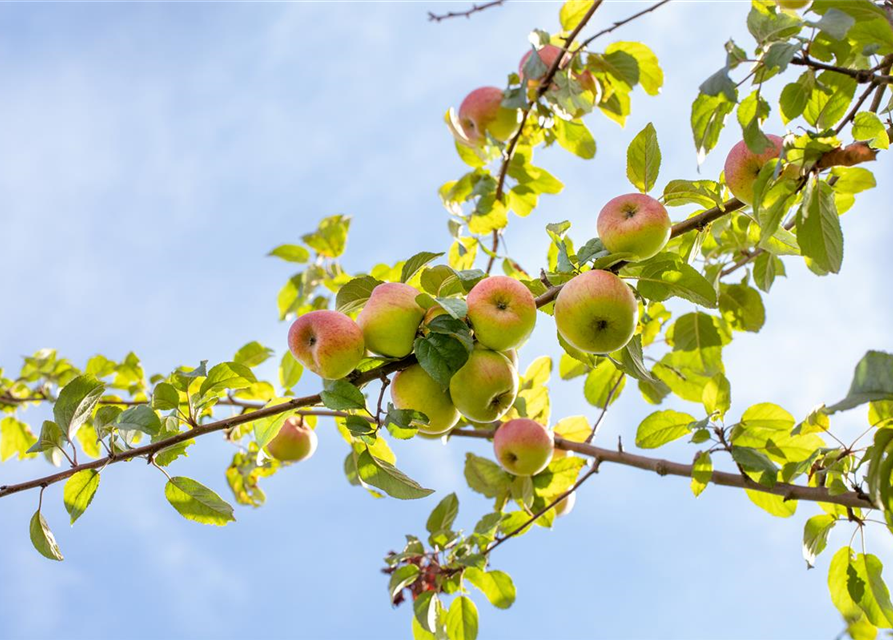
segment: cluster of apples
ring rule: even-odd
[[[395,374],[391,387],[391,399],[397,408],[419,411],[427,416],[428,423],[419,425],[420,434],[436,437],[451,430],[463,416],[470,421],[488,423],[499,419],[510,409],[517,395],[519,384],[516,349],[528,338],[536,323],[536,305],[532,293],[517,280],[503,276],[487,277],[475,285],[467,295],[467,320],[473,325],[476,344],[466,363],[452,378],[448,388],[444,388],[417,363]],[[411,353],[416,338],[428,322],[446,311],[436,306],[426,311],[416,302],[420,292],[409,284],[384,282],[376,287],[355,321],[341,312],[326,310],[313,311],[299,317],[290,327],[288,341],[290,351],[307,369],[326,379],[341,379],[355,369],[367,352],[391,358],[403,358]],[[276,458],[283,459],[279,441],[294,437],[298,424],[286,423],[279,435],[268,445],[267,451]]]

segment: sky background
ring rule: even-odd
[[[51,346],[81,366],[96,352],[118,359],[134,349],[150,372],[168,372],[178,364],[225,360],[250,339],[283,351],[287,325],[277,321],[275,294],[294,270],[265,254],[277,244],[295,242],[327,214],[355,216],[344,264],[350,272],[448,246],[449,236],[436,188],[464,172],[441,116],[478,85],[501,85],[524,51],[531,28],[558,29],[558,3],[514,3],[465,20],[430,23],[425,12],[463,8],[465,4],[420,2],[397,4],[0,4],[0,123],[0,273],[4,274],[0,336],[0,367],[17,371],[21,356]],[[70,529],[58,485],[46,491],[44,511],[67,560],[49,563],[30,547],[27,528],[38,494],[17,494],[0,504],[0,638],[408,638],[411,610],[390,608],[380,559],[409,533],[422,534],[429,510],[450,490],[461,496],[458,526],[469,530],[490,505],[464,486],[464,452],[490,453],[484,441],[395,443],[400,469],[438,493],[417,502],[377,500],[346,482],[341,469],[346,446],[330,423],[321,423],[318,454],[264,482],[267,506],[236,509],[238,522],[221,529],[184,521],[164,500],[162,475],[140,463],[110,467],[89,511]],[[794,517],[781,521],[756,508],[742,492],[711,486],[696,500],[685,481],[608,465],[580,490],[573,515],[501,547],[492,564],[512,574],[519,594],[512,609],[500,612],[478,596],[482,639],[573,638],[833,638],[843,626],[826,591],[827,562],[852,531],[840,525],[816,569],[808,572],[799,552],[803,522],[819,508],[802,503]],[[766,298],[767,324],[758,335],[739,334],[723,355],[734,393],[730,420],[756,401],[774,401],[802,419],[815,404],[844,397],[855,364],[869,347],[893,351],[890,317],[891,186],[886,184],[861,198],[843,218],[847,251],[841,275],[818,279],[796,258],[786,260],[788,273]],[[513,219],[507,235],[512,254],[527,266],[545,263],[546,223],[570,219],[575,238],[591,238],[601,203],[630,188],[625,177],[625,149],[645,123],[655,123],[664,157],[659,189],[670,179],[699,177],[687,117],[699,83],[724,64],[723,42],[730,36],[752,50],[744,25],[748,3],[673,3],[601,40],[642,40],[656,50],[667,78],[660,97],[633,94],[633,114],[624,130],[598,113],[586,120],[599,143],[595,160],[583,161],[558,148],[536,155],[567,187],[525,220]],[[223,475],[234,449],[211,436],[171,467],[231,497]],[[620,434],[631,448],[637,423],[652,410],[631,385],[609,413],[598,440],[612,447]],[[596,411],[584,404],[581,379],[552,383],[553,419]],[[560,355],[551,324],[544,316],[521,356],[523,366],[542,354]],[[713,179],[740,131],[733,118],[699,175]],[[0,465],[0,485],[51,471],[43,460]],[[607,1],[594,18],[590,33],[646,5]],[[858,409],[833,420],[835,431],[852,438],[865,427],[865,411]],[[892,564],[890,537],[880,530],[867,536],[869,550]],[[660,451],[669,458],[688,462],[696,449],[682,441]],[[872,166],[877,176],[892,175],[889,156]],[[313,392],[319,381],[307,374],[298,391]],[[768,130],[784,130],[774,111]]]

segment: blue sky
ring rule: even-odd
[[[396,4],[0,4],[0,121],[5,123],[0,155],[0,273],[4,273],[0,366],[17,369],[21,356],[50,345],[79,364],[98,351],[116,359],[134,349],[153,373],[203,359],[222,361],[250,339],[284,350],[287,326],[276,321],[275,294],[292,271],[264,254],[278,244],[295,241],[325,215],[345,213],[355,216],[345,267],[353,271],[445,246],[449,239],[436,188],[463,171],[441,116],[473,87],[502,83],[525,49],[530,28],[557,29],[558,3],[516,3],[464,20],[430,24],[425,12],[465,6],[419,2]],[[414,441],[395,445],[401,469],[438,493],[423,501],[373,500],[342,477],[343,443],[331,425],[322,425],[316,457],[265,482],[268,504],[260,510],[237,509],[238,522],[220,530],[180,519],[163,498],[164,477],[139,462],[109,468],[89,512],[69,529],[58,485],[46,494],[45,511],[67,560],[51,564],[31,549],[26,527],[38,496],[26,493],[3,500],[0,522],[0,638],[202,637],[407,638],[411,611],[389,608],[380,559],[408,533],[421,533],[429,510],[450,490],[461,495],[459,525],[469,529],[489,505],[463,487],[463,452],[489,453],[486,443]],[[803,522],[818,509],[802,503],[793,519],[773,519],[733,490],[710,487],[695,501],[686,481],[608,465],[580,491],[575,511],[551,532],[537,531],[500,548],[493,565],[513,575],[519,596],[512,610],[498,612],[480,598],[481,638],[833,638],[842,626],[826,592],[827,555],[809,572],[799,554]],[[733,389],[733,417],[757,401],[775,401],[801,418],[818,402],[838,400],[845,393],[854,365],[869,347],[891,350],[889,284],[892,190],[887,184],[865,196],[843,217],[847,253],[841,275],[819,279],[794,258],[766,301],[768,320],[760,335],[739,335],[723,354]],[[664,156],[660,181],[698,176],[687,116],[699,83],[722,65],[728,36],[751,48],[744,24],[748,3],[674,3],[612,35],[648,43],[660,57],[667,81],[658,99],[636,92],[626,130],[596,114],[587,121],[600,146],[595,160],[581,161],[556,148],[536,157],[567,186],[526,220],[512,219],[508,247],[527,265],[545,261],[545,223],[569,219],[579,238],[592,237],[600,204],[625,189],[625,146],[648,121],[655,123]],[[176,473],[196,478],[228,496],[223,473],[234,449],[212,436],[173,466]],[[631,387],[611,411],[600,435],[602,443],[633,442],[635,425],[652,410]],[[583,413],[593,416],[576,381],[553,383],[553,419]],[[524,366],[540,354],[560,355],[550,323],[544,319],[521,356]],[[733,119],[700,175],[714,177],[739,133]],[[0,484],[49,471],[42,461],[0,465]],[[633,2],[605,2],[593,30],[644,7]],[[841,435],[858,434],[866,418],[858,409],[834,421]],[[889,535],[869,534],[869,550],[893,565]],[[670,459],[690,460],[692,446],[680,442],[660,452]],[[829,549],[847,543],[850,529],[833,532]],[[886,156],[872,167],[877,175],[892,175]],[[299,387],[309,393],[318,383],[308,374]],[[783,129],[774,112],[770,128]]]

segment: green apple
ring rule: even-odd
[[[476,345],[465,365],[450,379],[450,394],[454,404],[461,414],[471,421],[484,423],[495,421],[510,409],[517,395],[519,384],[518,371],[503,354]]]
[[[272,457],[278,460],[291,462],[304,460],[312,456],[318,445],[317,435],[313,429],[305,425],[303,419],[299,416],[292,416],[285,420],[279,432],[266,446],[266,452]]]
[[[756,154],[751,151],[743,140],[734,145],[727,156],[724,167],[724,174],[726,184],[734,196],[746,204],[753,204],[753,195],[754,184],[763,166],[770,160],[779,156],[783,147],[783,138],[770,134],[766,136],[772,144],[767,150],[760,154]]]
[[[629,259],[635,261],[648,259],[660,252],[669,240],[671,231],[671,222],[667,211],[659,201],[645,194],[633,193],[612,198],[601,210],[597,220],[598,234],[606,249],[614,253],[629,253],[634,255]]]
[[[499,351],[519,347],[528,337],[535,327],[537,310],[535,300],[529,289],[517,280],[506,276],[492,276],[483,279],[472,288],[466,299],[468,307],[467,317],[471,322],[477,341],[488,348]]]
[[[460,416],[450,397],[449,391],[437,383],[420,365],[416,364],[395,374],[391,386],[391,396],[394,406],[400,409],[411,409],[425,414],[429,420],[428,424],[418,424],[419,433],[430,435],[441,435],[449,431],[459,421]]]
[[[326,379],[340,379],[352,372],[364,356],[365,350],[363,332],[351,318],[340,312],[328,310],[315,310],[300,316],[291,326],[288,333],[288,346],[297,361],[314,373]]]
[[[545,469],[551,460],[554,448],[554,441],[552,433],[544,426],[531,419],[523,418],[517,418],[500,425],[496,430],[493,441],[496,458],[504,469],[515,476],[532,476]]]
[[[555,517],[561,517],[571,512],[576,502],[576,492],[572,492],[554,506]]]
[[[518,110],[502,107],[503,93],[501,89],[494,87],[481,87],[468,94],[461,104],[458,113],[459,122],[465,135],[473,145],[481,146],[486,143],[488,133],[497,140],[503,142],[511,138],[519,127]]]
[[[593,270],[576,276],[562,287],[555,302],[554,317],[559,334],[574,347],[587,353],[604,354],[615,351],[625,346],[634,334],[637,322],[638,306],[630,287],[614,274],[603,270]]]
[[[508,358],[517,371],[519,368],[519,357],[518,350],[514,348],[500,351],[506,358]]]
[[[401,283],[383,283],[373,289],[371,296],[357,318],[357,323],[362,330],[366,347],[373,352],[384,356],[398,358],[406,356],[412,352],[414,341],[425,312],[415,300],[419,293],[413,286]]]

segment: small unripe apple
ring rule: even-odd
[[[517,418],[500,425],[497,429],[494,436],[494,451],[497,459],[503,468],[510,473],[517,476],[532,476],[546,468],[551,460],[554,447],[553,435],[547,428],[533,420],[525,418]]]
[[[483,279],[474,286],[467,296],[468,311],[467,315],[472,324],[476,339],[483,345],[491,349],[499,351],[519,347],[528,337],[535,327],[537,310],[535,300],[531,292],[519,281],[507,276],[492,276]]]
[[[547,70],[550,69],[555,60],[562,56],[562,49],[552,44],[547,44],[536,51],[540,59],[545,66]],[[529,58],[533,54],[533,50],[528,50],[522,57],[519,64],[518,74],[523,80],[525,77],[524,68]],[[539,84],[539,78],[527,78],[528,86],[532,88]],[[564,64],[565,60],[561,62]]]
[[[671,231],[671,222],[665,207],[657,200],[645,194],[633,193],[612,198],[600,211],[597,222],[598,235],[607,249],[613,253],[633,253],[633,261],[645,260],[659,253],[669,240]]]
[[[303,419],[299,416],[292,416],[285,420],[279,432],[266,446],[266,451],[269,455],[278,460],[291,462],[304,460],[312,456],[318,446],[318,439],[314,429],[304,425]]]
[[[515,368],[517,371],[519,368],[519,355],[517,349],[508,349],[500,352],[507,358]]]
[[[776,0],[777,5],[781,8],[792,11],[802,9],[808,6],[811,2],[811,0]]]
[[[300,316],[291,326],[288,333],[288,346],[295,358],[309,370],[326,379],[340,379],[352,372],[364,356],[365,350],[363,332],[351,318],[340,312],[329,310],[315,310]]]
[[[430,435],[440,435],[450,430],[459,421],[460,416],[450,397],[449,391],[436,382],[420,365],[416,364],[395,374],[391,386],[391,397],[394,405],[399,409],[411,409],[425,414],[428,418],[428,424],[417,424],[419,433]]]
[[[503,97],[503,93],[501,89],[494,87],[481,87],[468,94],[461,104],[458,113],[459,122],[468,140],[475,145],[484,145],[488,133],[494,138],[503,142],[507,140],[518,130],[518,110],[505,108],[501,104]]]
[[[783,138],[770,134],[766,136],[773,145],[761,154],[756,154],[751,151],[743,140],[734,145],[727,156],[724,167],[725,182],[734,196],[746,204],[753,204],[753,195],[754,184],[763,166],[770,160],[779,156],[783,147]]]
[[[450,379],[450,394],[453,402],[459,412],[471,421],[484,423],[496,420],[506,413],[511,407],[517,395],[519,384],[518,371],[503,354],[476,345],[465,365]]]
[[[553,462],[559,460],[563,459],[569,456],[572,456],[572,452],[565,449],[560,449],[556,447],[553,453],[552,460]]]
[[[571,512],[576,502],[576,492],[572,492],[553,507],[556,517],[561,517]]]
[[[615,351],[625,346],[633,336],[637,324],[638,306],[630,287],[614,274],[603,270],[594,270],[578,275],[563,286],[556,299],[554,311],[554,318],[559,333],[566,341],[579,350],[589,353],[603,354]]]
[[[373,289],[371,296],[357,318],[357,323],[362,330],[366,348],[375,353],[385,356],[397,358],[403,357],[412,352],[414,340],[425,313],[415,300],[419,293],[413,286],[401,283],[383,283]]]

